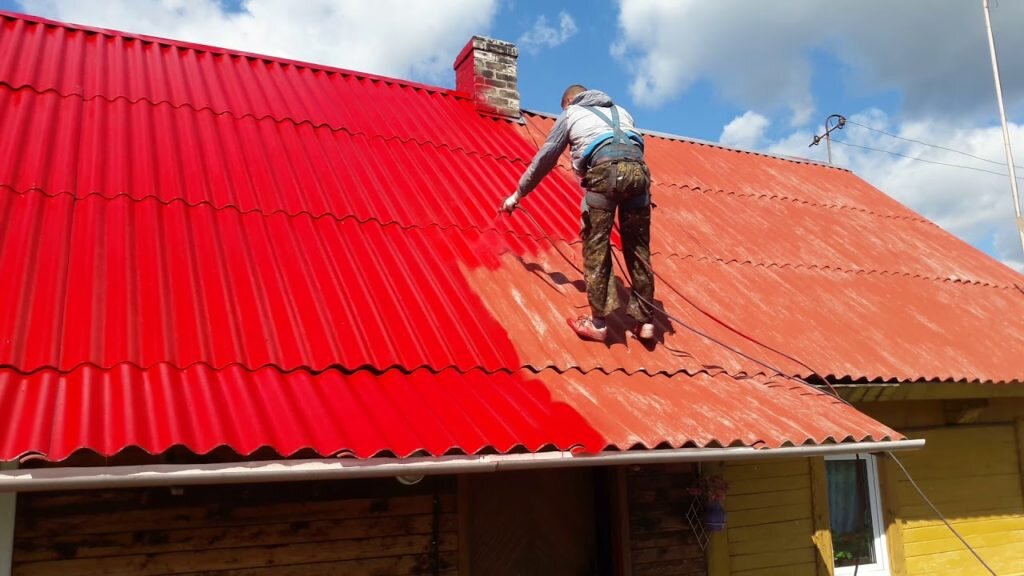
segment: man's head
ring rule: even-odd
[[[564,110],[570,105],[577,95],[587,90],[585,87],[579,84],[575,84],[570,86],[564,91],[561,102],[561,108]]]

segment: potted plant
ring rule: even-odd
[[[702,519],[705,526],[710,532],[718,532],[724,529],[726,524],[726,512],[724,508],[724,500],[728,487],[727,483],[720,475],[700,476],[689,490],[691,495],[702,500],[703,504],[703,510]]]

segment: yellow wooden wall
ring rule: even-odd
[[[858,404],[858,409],[914,438],[926,438],[927,446],[922,450],[898,455],[925,492],[999,575],[1024,575],[1024,412],[1024,398],[992,398],[969,417],[971,424],[956,424],[975,400],[922,400],[866,403]],[[893,513],[898,534],[895,553],[905,563],[905,571],[894,572],[894,576],[916,576],[922,574],[963,574],[967,576],[988,574],[955,537],[926,506],[895,466],[887,462],[883,474],[894,486],[887,486],[885,507]]]
[[[726,574],[737,576],[816,576],[816,549],[812,540],[813,524],[810,459],[801,459],[739,463],[728,463],[724,468],[725,477],[730,486],[725,502],[728,519],[725,537],[720,539],[727,548],[727,558],[720,562],[715,561],[713,549],[711,576]]]
[[[948,427],[913,431],[913,436],[926,439],[928,445],[924,450],[902,454],[898,456],[925,493],[981,556],[1000,575],[1024,574],[1024,497],[1020,473],[1020,448],[1014,424]],[[895,510],[900,528],[907,576],[939,574],[980,575],[988,573],[921,499],[898,469],[888,462],[887,476],[897,484],[888,494],[897,500],[888,504]]]
[[[1024,398],[999,398],[971,413],[971,405],[959,400],[923,400],[864,403],[857,408],[914,438],[923,438],[928,442],[924,450],[898,454],[924,491],[1000,576],[1024,576]],[[730,484],[726,507],[729,517],[727,533],[714,539],[709,555],[710,576],[827,576],[830,571],[831,546],[828,537],[814,529],[828,525],[827,506],[823,506],[822,486],[814,487],[821,479],[821,458],[724,464],[721,468]],[[892,576],[951,574],[968,576],[988,574],[924,503],[892,461],[882,460],[879,467]],[[971,423],[953,423],[966,416]]]

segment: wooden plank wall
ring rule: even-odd
[[[365,575],[433,574],[435,554],[432,542],[435,523],[435,497],[438,511],[437,571],[448,576],[457,572],[457,528],[453,479],[427,479],[412,487],[403,486],[392,480],[319,482],[199,487],[185,487],[179,496],[165,488],[20,494],[15,535],[14,568],[15,576],[53,576],[70,574],[152,576],[167,574],[200,574],[208,576],[288,576],[328,574]]]
[[[1000,425],[947,427],[913,431],[912,436],[927,439],[925,450],[903,453],[898,456],[925,493],[956,528],[998,574],[1024,574],[1024,503],[1019,464],[1021,451],[1013,424]],[[970,576],[988,574],[923,501],[907,480],[891,462],[886,462],[886,477],[897,484],[889,493],[896,498],[895,508],[901,524],[903,554],[907,576],[943,573]]]
[[[773,460],[757,462],[730,462],[725,465],[725,475],[729,488],[725,502],[727,514],[727,537],[729,574],[736,576],[815,576],[817,551],[813,540],[814,528],[811,482],[811,463],[808,458],[787,460]]]
[[[629,516],[629,554],[632,576],[707,576],[706,556],[699,546],[686,518],[691,499],[687,489],[693,482],[696,475],[696,467],[691,464],[674,464],[670,465],[651,465],[629,468],[626,473],[626,485]]]
[[[971,424],[955,423],[963,407],[957,401],[930,400],[859,403],[856,407],[913,438],[925,438],[928,445],[922,450],[898,455],[929,497],[999,574],[1024,574],[1024,433],[1024,398],[999,398],[991,400],[973,415]],[[894,572],[895,576],[913,576],[932,573],[988,574],[927,507],[894,464],[888,461],[881,472],[887,481],[885,508],[892,513],[899,542],[889,542],[897,559],[902,561],[902,572]]]
[[[596,544],[593,481],[594,470],[587,468],[535,470],[466,475],[461,486],[468,516],[464,522],[464,533],[466,573],[480,576],[587,575],[596,573],[595,548]]]

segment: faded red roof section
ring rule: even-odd
[[[1024,380],[1024,277],[948,233],[849,172],[813,162],[767,156],[679,138],[649,134],[645,151],[654,178],[652,250],[660,255],[658,273],[670,281],[657,291],[670,310],[679,313],[698,308],[736,330],[709,327],[708,331],[734,347],[766,357],[785,372],[806,375],[808,371],[835,379],[883,381],[945,380],[1001,383]],[[529,115],[521,131],[533,140],[542,138],[554,120],[544,115]],[[752,345],[751,338],[800,361],[795,367]],[[559,168],[568,178],[569,166],[564,158]]]
[[[576,241],[580,189],[567,173],[548,179],[525,204],[537,221],[495,216],[495,207],[514,185],[549,120],[530,115],[526,126],[479,115],[467,97],[447,90],[352,72],[5,14],[0,23],[0,302],[0,350],[0,460],[32,454],[57,462],[82,449],[110,455],[133,446],[156,454],[178,445],[200,454],[225,445],[243,455],[265,447],[285,456],[301,451],[358,456],[564,450],[783,445],[902,438],[825,393],[774,373],[754,357],[787,375],[823,374],[886,380],[952,379],[1006,381],[1024,376],[1024,360],[1001,349],[1022,349],[1020,276],[975,252],[845,171],[651,137],[648,154],[656,177],[655,267],[663,277],[657,298],[688,324],[739,350],[739,354],[685,329],[664,325],[665,341],[651,350],[617,336],[609,346],[581,343],[563,323],[585,307]]]

